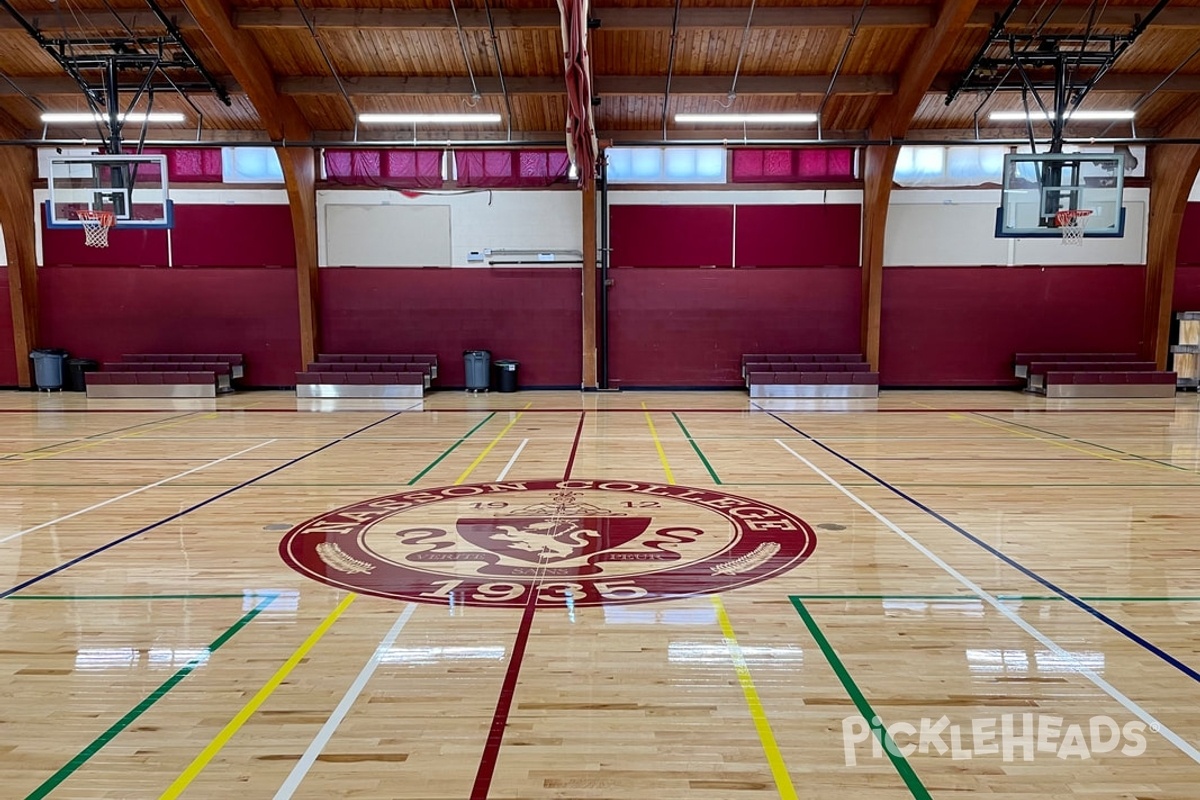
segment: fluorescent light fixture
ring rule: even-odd
[[[818,115],[814,113],[727,113],[723,114],[677,113],[674,118],[677,123],[684,124],[747,125],[792,125],[815,124],[818,120]]]
[[[361,113],[357,117],[362,124],[390,124],[405,125],[438,124],[450,125],[497,124],[503,119],[499,113]]]
[[[84,124],[107,121],[107,116],[90,112],[48,112],[41,115],[41,121],[48,124]],[[125,122],[176,123],[185,121],[185,114],[177,112],[153,112],[149,114],[136,112],[128,114],[119,114],[118,118]]]
[[[1080,121],[1109,121],[1132,120],[1136,113],[1131,110],[1078,110],[1066,114],[1066,119]],[[1024,121],[1028,119],[1037,122],[1047,121],[1050,117],[1041,110],[1027,113],[1023,111],[995,111],[990,113],[989,118],[994,121]]]

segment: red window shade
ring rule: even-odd
[[[791,183],[845,181],[854,179],[854,149],[828,149],[738,149],[733,152],[731,183]]]
[[[223,180],[221,150],[217,148],[190,148],[150,149],[143,150],[142,155],[164,155],[166,159],[169,183],[219,183]],[[140,165],[137,172],[142,176],[158,178],[158,170],[152,166]]]
[[[340,150],[326,149],[324,153],[326,177],[330,182],[342,185],[375,186],[394,188],[413,188],[434,189],[443,186],[441,150]]]
[[[455,151],[455,157],[458,185],[465,187],[477,187],[500,188],[548,186],[567,179],[570,165],[566,151],[549,150],[489,150],[485,151]]]

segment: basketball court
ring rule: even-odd
[[[0,227],[5,241],[0,330],[0,799],[359,798],[374,800],[928,800],[1200,799],[1197,499],[1200,494],[1200,16],[1194,0],[915,3],[472,0],[295,3],[203,0],[0,0]]]

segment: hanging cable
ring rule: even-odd
[[[450,0],[450,4],[464,61],[470,80],[472,89],[470,107],[474,107],[479,101],[481,97],[474,74],[466,43],[463,29],[461,25],[455,2],[454,0]]]
[[[748,39],[756,4],[756,0],[751,0],[746,22],[743,32],[741,44],[730,89],[727,95],[728,104],[718,104],[725,108],[731,107],[736,97],[736,87],[744,57],[748,46]]]
[[[817,112],[819,131],[823,125],[823,112],[835,86],[836,81],[838,77],[854,41],[869,4],[870,0],[864,0],[854,21],[848,37],[831,77]]]
[[[484,6],[489,27],[491,39],[500,85],[502,91],[506,112],[506,124],[507,138],[511,142],[512,134],[512,115],[510,98],[507,89],[503,71],[494,21],[489,0],[484,0]]]
[[[294,0],[295,5],[335,82],[350,112],[352,122],[357,133],[357,110],[317,31],[315,23],[306,12],[300,0]]]
[[[667,73],[661,122],[664,142],[667,137],[667,122],[674,63],[678,33],[678,24],[681,4],[681,0],[675,0],[671,32],[670,36]]]

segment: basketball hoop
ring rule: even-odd
[[[113,212],[85,210],[77,213],[85,234],[85,245],[90,247],[103,248],[108,246],[108,231],[116,225],[116,219]]]
[[[1060,210],[1055,215],[1057,226],[1062,230],[1063,244],[1082,245],[1084,233],[1090,218],[1093,213],[1092,209],[1078,209],[1074,210]]]

